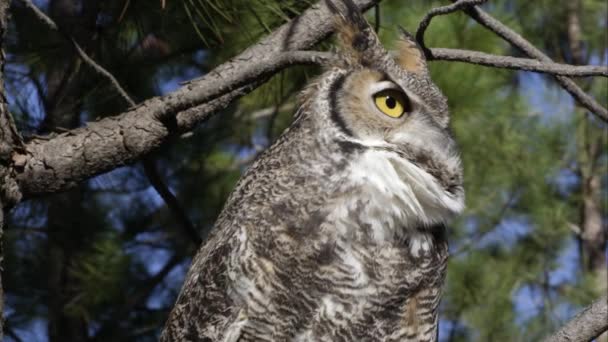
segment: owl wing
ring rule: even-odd
[[[161,337],[159,341],[219,341],[224,323],[230,320],[233,313],[234,304],[227,292],[228,284],[227,274],[229,266],[229,259],[233,252],[234,245],[227,237],[224,230],[218,229],[211,234],[208,240],[200,249],[193,261],[179,296],[170,314]]]

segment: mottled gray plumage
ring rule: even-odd
[[[424,59],[413,41],[405,34],[394,57],[383,49],[373,31],[349,1],[340,10],[334,7],[344,60],[332,66],[303,92],[302,104],[290,128],[255,161],[239,182],[227,202],[208,240],[197,255],[161,338],[167,341],[436,341],[437,309],[445,273],[447,254],[444,223],[462,209],[464,199],[459,155],[447,127],[449,121],[446,100],[429,78]],[[381,101],[393,111],[396,99],[377,95],[387,93],[396,95],[405,112],[398,118],[384,113]]]

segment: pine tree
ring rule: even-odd
[[[538,340],[606,290],[605,274],[607,183],[606,125],[576,105],[551,77],[451,62],[430,62],[433,77],[450,100],[453,132],[462,148],[468,210],[449,230],[452,257],[441,312],[440,336],[443,341],[503,341]],[[205,238],[242,170],[290,124],[297,103],[295,94],[321,69],[313,67],[293,67],[276,75],[266,83],[196,129],[162,146],[142,161],[93,178],[70,191],[24,202],[12,211],[4,238],[5,334],[9,340],[96,341],[155,341],[175,299],[199,240]],[[56,134],[126,110],[128,106],[109,83],[82,62],[67,37],[73,37],[96,62],[108,69],[136,102],[171,91],[185,81],[209,72],[309,6],[314,1],[240,0],[134,1],[52,0],[42,9],[58,23],[60,32],[50,30],[20,1],[13,1],[6,45],[7,61],[4,76],[11,112],[26,140],[42,135]],[[606,30],[596,28],[597,23],[607,23],[605,0],[584,0],[571,2],[496,0],[484,8],[523,35],[557,61],[572,64],[606,64]],[[464,48],[502,55],[521,54],[460,12],[434,19],[426,35],[427,46]],[[400,24],[413,33],[425,12],[446,2],[385,0],[367,15],[370,22],[377,22],[382,40],[390,46]],[[606,106],[608,82],[600,77],[580,79],[579,83]],[[175,196],[173,206],[169,195],[163,192],[163,183]],[[315,48],[328,49],[329,42]]]

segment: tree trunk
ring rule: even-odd
[[[0,340],[2,340],[4,324],[3,319],[3,296],[2,278],[1,274],[3,259],[2,239],[6,220],[6,215],[13,206],[20,201],[21,195],[14,176],[13,165],[14,167],[14,152],[22,146],[22,142],[8,109],[8,105],[6,99],[4,84],[4,73],[5,55],[3,50],[5,33],[7,29],[9,1],[0,0]]]
[[[605,229],[602,222],[601,197],[601,172],[598,167],[600,164],[599,160],[602,156],[602,147],[605,143],[602,127],[597,127],[592,121],[590,116],[587,112],[581,119],[577,132],[577,159],[578,174],[580,178],[580,185],[579,226],[581,230],[578,237],[580,249],[580,255],[583,272],[591,274],[595,283],[594,288],[598,295],[605,294],[608,287],[607,270],[605,251],[607,246]],[[580,18],[583,3],[579,0],[573,0],[568,3],[567,25],[568,51],[566,58],[570,57],[572,65],[586,64],[581,33]],[[608,334],[604,333],[596,340],[604,342],[608,341]]]
[[[580,178],[580,193],[581,197],[580,212],[580,225],[581,229],[580,238],[583,267],[586,272],[599,273],[601,283],[599,291],[605,290],[606,259],[604,255],[606,247],[606,235],[602,223],[601,198],[601,175],[598,169],[599,162],[602,152],[601,146],[605,143],[601,129],[595,126],[590,117],[586,116],[582,119],[581,126],[577,131],[578,171]],[[581,0],[576,0],[568,3],[568,17],[567,21],[568,51],[572,64],[585,64],[585,60],[582,41],[580,24]]]

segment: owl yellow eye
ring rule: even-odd
[[[387,89],[379,92],[374,95],[374,101],[377,108],[383,113],[389,116],[394,118],[398,118],[402,116],[406,111],[409,111],[410,105],[409,100],[405,94],[401,92],[394,89]]]

